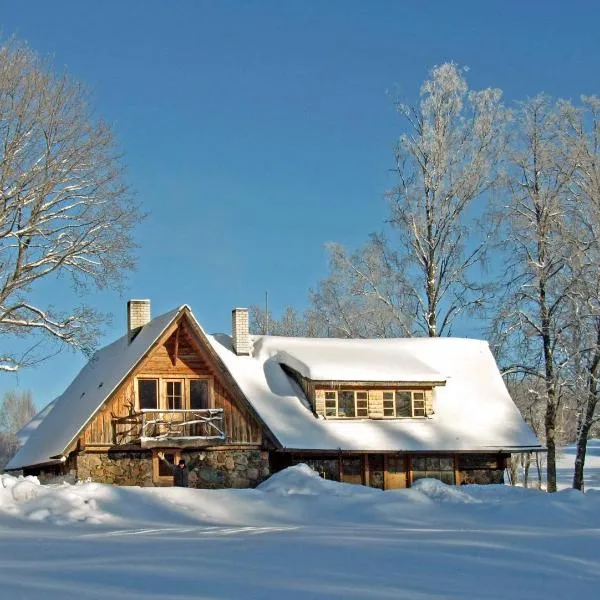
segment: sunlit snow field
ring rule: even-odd
[[[39,486],[35,480],[0,476],[0,599],[163,599],[282,598],[286,599],[357,598],[426,600],[436,598],[513,599],[597,597],[600,586],[600,490],[600,454],[600,440],[591,444],[585,495],[568,489],[553,495],[505,486],[477,486],[449,487],[432,480],[423,480],[413,489],[386,492],[322,480],[301,465],[273,477],[257,490],[225,490],[221,491],[114,487],[97,484]],[[558,464],[562,487],[570,485],[573,455],[568,448]]]

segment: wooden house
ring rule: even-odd
[[[186,304],[151,320],[149,300],[131,300],[128,304],[128,331],[122,338],[98,351],[62,395],[47,406],[22,432],[23,446],[6,468],[43,477],[69,475],[77,479],[127,485],[170,485],[172,478],[157,455],[163,451],[172,462],[184,457],[197,465],[190,474],[190,486],[207,488],[252,487],[282,468],[304,461],[326,478],[387,489],[408,487],[419,478],[434,477],[450,484],[502,482],[506,459],[511,452],[543,449],[510,398],[486,341],[446,338],[354,340],[250,336],[247,309],[232,310],[232,335],[207,335]]]

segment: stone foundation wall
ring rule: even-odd
[[[269,466],[269,452],[258,450],[247,450],[234,450],[195,452],[183,452],[182,457],[187,461],[199,461],[198,466],[190,472],[189,479],[190,486],[205,489],[238,488],[245,488],[254,487],[269,477],[271,473]]]
[[[254,449],[219,449],[198,451],[188,450],[181,452],[181,457],[188,463],[197,463],[194,469],[189,471],[189,487],[208,489],[239,488],[254,487],[270,476],[268,452]],[[76,475],[79,480],[89,479],[95,482],[121,485],[144,486],[157,486],[153,479],[153,458],[152,451],[126,452],[80,452],[76,457]]]
[[[141,452],[122,452],[90,453],[82,452],[77,455],[77,477],[80,481],[90,479],[95,482],[120,485],[143,486],[154,486],[153,477],[153,466],[152,453],[149,451]]]

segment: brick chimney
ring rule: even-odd
[[[232,310],[232,344],[234,352],[238,355],[250,355],[251,348],[249,330],[249,324],[248,309],[244,308],[236,308]]]
[[[150,322],[151,318],[151,303],[149,299],[132,299],[127,302],[127,316],[128,338],[130,343],[140,331],[143,326]]]

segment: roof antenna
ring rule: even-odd
[[[268,302],[268,291],[265,291],[265,334],[269,336],[269,321]]]

